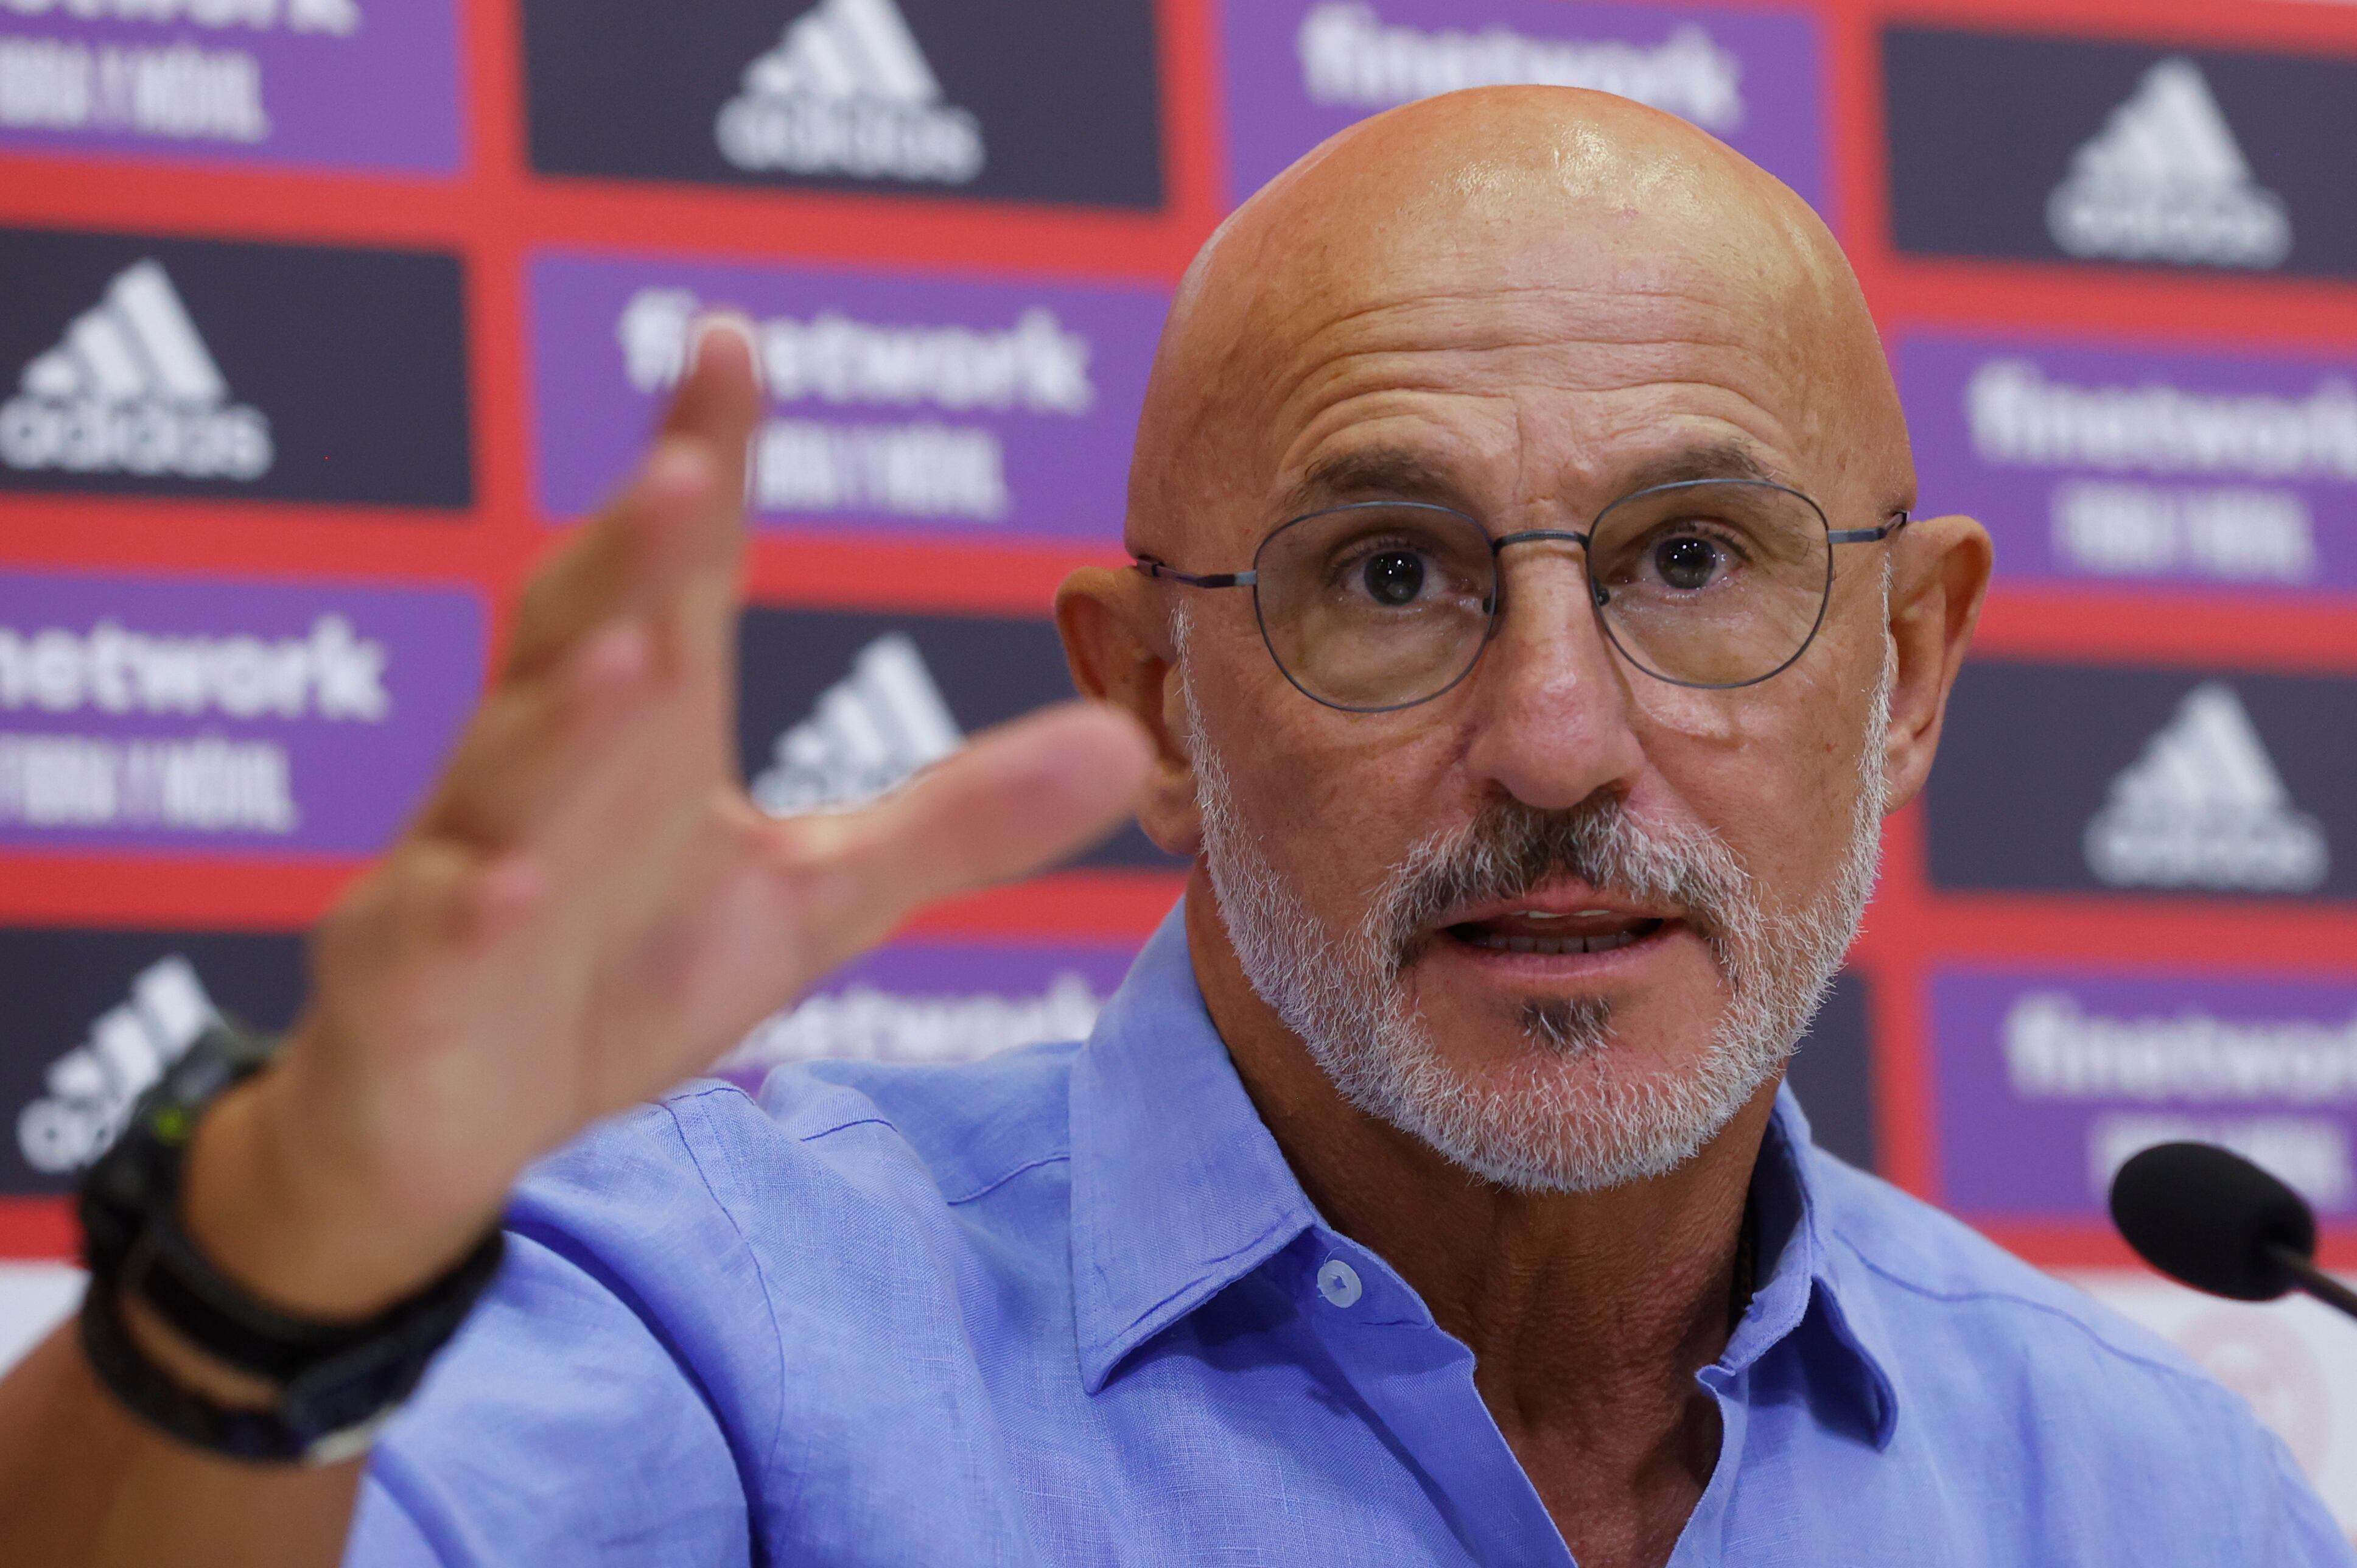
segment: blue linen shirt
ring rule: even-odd
[[[506,1271],[373,1455],[346,1563],[357,1568],[545,1564],[778,1565],[1569,1563],[1567,1549],[1476,1391],[1471,1357],[1382,1259],[1322,1223],[1252,1105],[1207,1015],[1176,914],[1146,947],[1086,1044],[1032,1048],[949,1069],[831,1063],[775,1072],[759,1093],[703,1082],[597,1130],[534,1171],[513,1196]],[[1721,1453],[1673,1563],[2013,1568],[2044,1564],[2351,1564],[2351,1551],[2284,1451],[2242,1403],[2160,1343],[1932,1209],[1815,1149],[1789,1092],[1780,1098],[1754,1182],[1763,1279],[1721,1359],[1697,1375],[1722,1414]]]

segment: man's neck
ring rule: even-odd
[[[1696,1158],[1663,1176],[1590,1194],[1517,1192],[1471,1176],[1419,1140],[1351,1106],[1243,975],[1200,872],[1187,905],[1190,944],[1205,1001],[1248,1091],[1308,1197],[1330,1225],[1384,1258],[1418,1293],[1440,1326],[1473,1350],[1480,1395],[1585,1564],[1662,1562],[1708,1478],[1719,1443],[1716,1407],[1693,1379],[1723,1351],[1735,1319],[1736,1268],[1751,1175],[1772,1106],[1773,1088],[1763,1090]]]

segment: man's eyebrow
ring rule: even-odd
[[[1786,482],[1748,442],[1726,440],[1674,452],[1644,463],[1625,477],[1620,489],[1622,495],[1662,485],[1708,479],[1742,479],[1781,484]]]
[[[1379,446],[1341,451],[1318,460],[1286,494],[1281,509],[1287,517],[1356,499],[1397,499],[1463,507],[1464,488],[1448,470],[1412,447]],[[1624,475],[1614,494],[1624,495],[1658,486],[1705,479],[1743,479],[1781,484],[1787,482],[1747,441],[1725,440],[1682,449],[1650,459]]]
[[[1371,499],[1396,499],[1456,504],[1461,500],[1462,488],[1446,470],[1417,451],[1403,447],[1370,447],[1335,453],[1315,462],[1286,494],[1283,510],[1289,515],[1343,501]]]

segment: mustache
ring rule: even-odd
[[[1642,903],[1674,903],[1715,950],[1745,921],[1752,897],[1750,878],[1722,839],[1702,828],[1667,832],[1641,823],[1620,797],[1598,795],[1566,810],[1542,810],[1508,797],[1491,800],[1468,822],[1423,841],[1396,868],[1369,917],[1370,930],[1396,966],[1411,961],[1434,937],[1442,916],[1467,902],[1520,897],[1551,880],[1573,877],[1602,892]]]

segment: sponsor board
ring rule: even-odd
[[[1948,969],[1932,975],[1932,991],[1943,1204],[1974,1219],[2104,1219],[2110,1182],[2126,1158],[2158,1143],[2194,1139],[2229,1146],[2278,1175],[2330,1219],[2357,1215],[2357,1168],[2351,1149],[2357,1133],[2357,982],[2190,978],[2179,974]]]
[[[2055,338],[1968,337],[1917,331],[1903,336],[1895,357],[1927,510],[1972,512],[1990,528],[1999,572],[2008,580],[2197,585],[2262,589],[2357,590],[2357,360],[2099,348]]]
[[[524,14],[530,147],[533,167],[545,174],[772,186],[799,186],[1145,209],[1162,205],[1157,74],[1152,0],[1033,0],[1020,6],[978,7],[949,0],[716,0],[690,8],[649,6],[633,0],[525,0]]]
[[[1168,295],[1156,288],[985,283],[694,263],[543,257],[533,266],[539,498],[544,516],[566,520],[589,510],[628,473],[686,359],[688,328],[699,310],[725,303],[754,317],[770,411],[755,440],[748,503],[759,524],[819,531],[1109,542],[1118,539],[1125,510],[1127,456]]]
[[[0,6],[0,148],[412,172],[455,173],[461,163],[454,0],[9,0]]]
[[[2126,1318],[2157,1335],[2248,1403],[2258,1419],[2279,1437],[2344,1532],[2357,1539],[2357,1339],[2341,1313],[2299,1294],[2259,1305],[2202,1294],[2142,1270],[2088,1270],[2065,1272],[2064,1278]],[[2342,1283],[2357,1286],[2357,1276],[2343,1275]]]
[[[67,851],[371,854],[383,846],[423,793],[472,705],[483,674],[483,606],[473,592],[223,580],[0,573],[0,845]]]
[[[1879,1170],[1879,1144],[1877,1134],[1872,1043],[1868,1028],[1868,983],[1854,971],[1838,972],[1825,999],[1788,1065],[1785,1078],[1806,1114],[1814,1144],[1863,1169]]]
[[[765,811],[780,816],[865,804],[953,750],[973,732],[1073,695],[1060,640],[1046,618],[880,614],[755,607],[739,623],[738,756],[753,800]],[[1160,853],[1133,823],[1082,857],[1081,865],[1176,869],[1180,863]]]
[[[1806,12],[1536,0],[1227,0],[1222,9],[1231,167],[1229,199],[1238,203],[1315,145],[1353,122],[1415,100],[1473,86],[1527,82],[1575,86],[1621,94],[1689,120],[1745,154],[1822,209],[1828,193],[1818,23]]]
[[[461,265],[447,254],[0,229],[0,282],[9,306],[0,316],[0,489],[94,491],[462,509],[473,499]]]
[[[1136,943],[1057,944],[1018,940],[909,940],[871,951],[834,972],[799,1002],[765,1021],[718,1065],[720,1074],[750,1085],[769,1069],[786,1062],[835,1058],[930,1064],[962,1062],[1033,1043],[1084,1039],[1135,954]]]
[[[2338,677],[2212,673],[1973,660],[1949,702],[1940,763],[1926,790],[1932,882],[1943,888],[2317,898],[2357,897],[2357,802],[2345,788],[2348,737],[2357,732],[2357,681]]]
[[[0,972],[11,976],[8,1046],[0,1054],[0,1106],[7,1116],[6,1137],[0,1144],[0,1194],[59,1194],[70,1191],[79,1172],[111,1143],[134,1101],[185,1052],[221,1010],[257,1028],[277,1030],[291,1024],[304,991],[303,944],[296,934],[0,928]]]
[[[2101,264],[2200,268],[2236,274],[2357,276],[2357,214],[2349,208],[2336,159],[2325,152],[2357,140],[2357,59],[1894,27],[1882,35],[1894,242],[1901,252]]]

